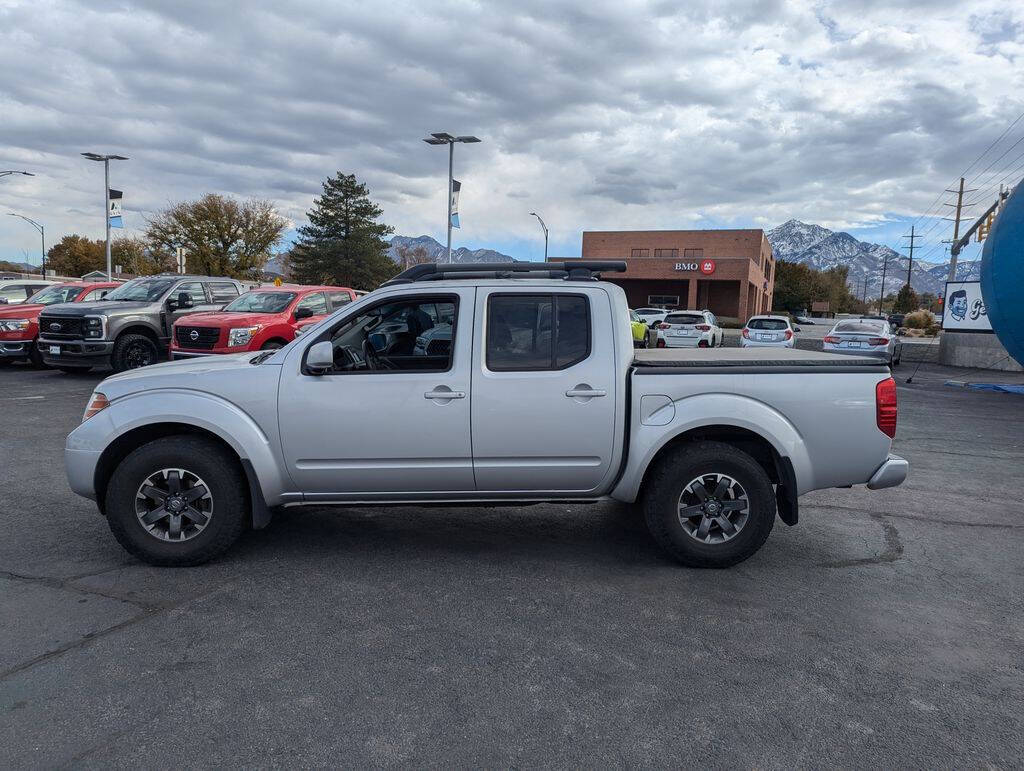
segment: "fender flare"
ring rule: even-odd
[[[795,484],[794,497],[814,488],[813,469],[802,437],[796,427],[782,413],[765,403],[747,396],[720,393],[689,396],[674,400],[647,418],[648,424],[642,424],[635,413],[631,422],[634,431],[625,468],[611,495],[614,499],[631,502],[636,500],[649,467],[662,450],[685,434],[702,429],[721,427],[743,429],[766,441],[780,458],[786,460],[792,468],[792,479]],[[659,425],[651,425],[655,416]]]
[[[260,509],[255,493],[261,493],[264,508],[281,504],[292,483],[282,472],[273,443],[278,439],[268,437],[252,417],[237,405],[223,398],[203,392],[177,388],[158,388],[131,394],[114,400],[104,412],[114,427],[114,432],[109,438],[108,445],[129,432],[160,424],[182,424],[207,431],[222,440],[237,454],[253,494],[254,514]]]

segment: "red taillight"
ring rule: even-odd
[[[695,329],[702,331],[710,331],[711,328],[710,325],[704,324],[697,324],[699,325],[695,325]]]
[[[828,335],[823,338],[824,342],[832,344],[837,344],[841,342],[841,339],[836,336]]]
[[[890,339],[887,338],[877,337],[873,337],[868,340],[869,345],[876,346],[883,345],[887,345]]]
[[[742,336],[747,339],[749,339],[749,330],[745,327],[742,331]]]
[[[789,340],[793,338],[793,334],[792,330],[787,329],[784,334],[785,340]]]
[[[891,377],[876,384],[876,422],[879,430],[891,438],[895,438],[898,411],[896,382]]]
[[[657,328],[662,330],[669,329],[671,325],[667,323],[663,322],[659,323]]]
[[[660,348],[664,348],[666,347],[666,343],[664,339],[663,338],[659,338],[657,342],[657,346],[656,347]]]

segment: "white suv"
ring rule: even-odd
[[[718,325],[716,317],[709,310],[701,311],[673,311],[668,313],[665,318],[658,326],[658,347],[706,347],[711,348],[721,346],[723,342],[724,332]]]
[[[741,335],[741,347],[745,348],[754,347],[773,347],[794,348],[796,343],[795,334],[797,330],[793,328],[787,316],[759,315],[750,318],[743,329]]]
[[[41,279],[19,279],[0,279],[0,305],[23,303],[31,296],[40,290],[58,282]]]

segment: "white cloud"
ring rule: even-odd
[[[552,230],[553,253],[572,253],[582,229],[776,223],[793,216],[842,227],[922,212],[946,184],[1024,108],[1024,8],[992,0],[816,3],[808,2],[523,2],[518,4],[440,1],[365,4],[286,0],[227,5],[149,0],[130,4],[0,1],[0,168],[28,168],[38,177],[0,179],[0,207],[44,220],[51,242],[67,231],[102,235],[100,168],[78,157],[80,151],[119,152],[132,158],[113,167],[113,186],[125,189],[127,221],[138,227],[143,212],[210,191],[269,198],[293,221],[301,221],[323,178],[340,168],[366,181],[400,234],[439,233],[444,215],[445,152],[419,141],[432,130],[475,134],[485,143],[456,149],[456,174],[463,182],[461,237],[476,243],[509,243],[537,236],[528,210],[542,211]],[[37,252],[35,233],[14,218],[0,217],[0,257],[19,259]]]

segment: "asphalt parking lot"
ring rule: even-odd
[[[1024,731],[1024,397],[943,387],[949,372],[928,364],[900,391],[900,423],[895,449],[913,463],[909,481],[889,491],[835,490],[804,496],[799,527],[780,524],[756,557],[728,571],[693,571],[666,562],[628,506],[543,506],[497,509],[303,509],[277,518],[268,529],[248,534],[221,560],[197,569],[156,569],[137,562],[119,548],[92,504],[71,494],[65,483],[61,448],[100,375],[70,376],[18,366],[0,368],[0,450],[6,463],[0,501],[0,735],[5,767],[104,766],[719,766],[1020,766]]]

